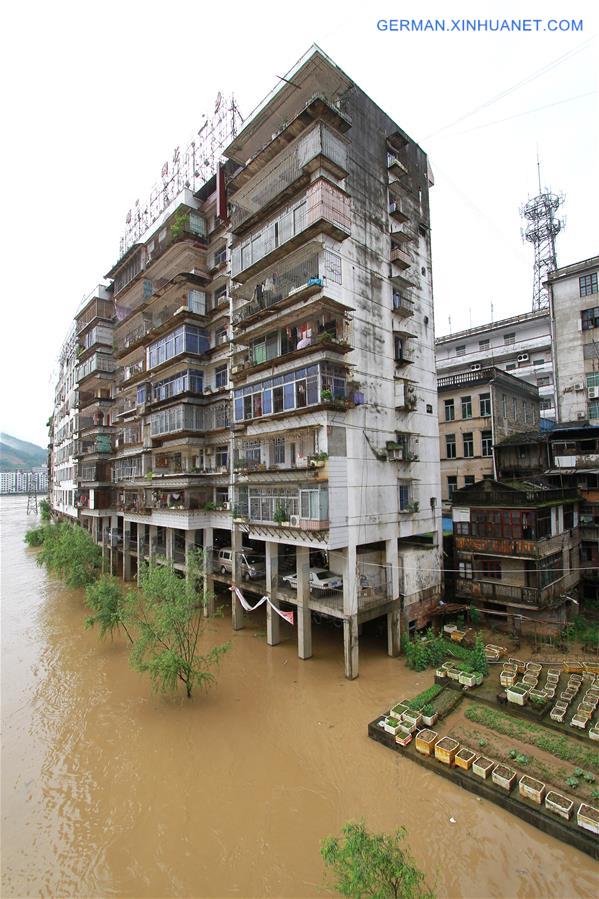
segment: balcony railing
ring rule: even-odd
[[[279,203],[283,197],[298,187],[298,183],[302,180],[308,181],[310,172],[320,160],[325,167],[331,167],[338,178],[344,177],[347,173],[347,145],[324,124],[318,123],[310,132],[300,139],[293,149],[280,157],[277,165],[250,190],[238,192],[235,197],[231,219],[231,227],[234,232],[239,232],[244,227],[248,227],[258,214],[264,214],[275,200]]]
[[[241,296],[241,300],[246,300],[246,304],[234,313],[234,324],[238,325],[246,319],[257,314],[299,292],[304,288],[308,289],[321,290],[323,283],[322,278],[319,274],[319,256],[316,254],[304,260],[300,263],[284,270],[273,277],[271,286],[268,278],[254,288],[252,295]]]
[[[117,384],[125,384],[137,376],[145,371],[145,359],[140,359],[128,365],[116,368],[116,377],[115,379]]]
[[[577,489],[545,489],[532,487],[528,489],[510,490],[503,490],[499,486],[490,486],[488,490],[478,489],[476,491],[468,490],[468,507],[492,507],[496,506],[507,507],[535,506],[547,503],[555,503],[579,499],[580,497]],[[454,500],[455,505],[460,505],[459,491],[455,493]]]
[[[505,602],[538,606],[552,606],[562,603],[564,593],[573,588],[579,582],[578,573],[569,573],[543,588],[524,586],[509,585],[496,581],[473,580],[462,578],[456,578],[456,592],[458,596],[478,597],[501,603]],[[476,574],[477,579],[480,574]]]
[[[82,315],[77,318],[77,334],[81,333],[90,323],[97,319],[101,319],[109,321],[113,320],[115,313],[114,301],[97,298],[85,311]]]
[[[321,230],[338,240],[342,240],[349,236],[351,221],[350,199],[347,194],[321,178],[314,182],[307,190],[302,202],[296,202],[261,228],[258,234],[248,236],[245,241],[232,249],[232,277],[239,281],[246,281],[259,270],[290,252]]]
[[[78,367],[77,376],[79,382],[95,372],[112,373],[115,371],[116,365],[114,360],[111,355],[105,354],[97,353]]]

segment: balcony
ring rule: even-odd
[[[110,433],[98,433],[87,438],[83,438],[76,442],[74,455],[79,456],[85,456],[99,454],[111,454],[113,451],[113,435]]]
[[[394,290],[392,296],[392,304],[393,313],[399,317],[404,319],[414,315],[414,303],[400,291]]]
[[[568,574],[543,588],[510,585],[495,581],[472,580],[456,577],[456,593],[458,597],[480,598],[506,605],[525,605],[539,608],[556,606],[562,604],[564,594],[577,585],[579,580],[578,572]]]
[[[96,321],[113,321],[115,316],[115,308],[113,300],[104,299],[97,297],[93,301],[76,319],[76,330],[78,335],[90,325]],[[105,291],[105,287],[100,289]]]
[[[387,155],[387,166],[389,173],[398,178],[403,178],[409,174],[407,167],[405,166],[395,154],[388,152]]]
[[[139,379],[139,376],[143,374],[146,370],[145,365],[145,358],[141,358],[125,366],[121,366],[115,369],[116,373],[115,381],[117,385],[125,385]]]
[[[468,494],[468,507],[475,507],[489,508],[499,507],[512,508],[541,506],[550,503],[558,503],[581,499],[578,489],[548,489],[532,486],[528,489],[514,489],[508,490],[502,489],[500,484],[488,481],[486,489],[477,489],[474,493],[471,489]]]
[[[229,405],[227,400],[208,406],[184,403],[153,413],[150,418],[150,434],[152,439],[163,439],[169,435],[182,436],[188,434],[195,434],[227,428],[229,424]]]
[[[392,264],[396,265],[401,269],[406,269],[412,264],[412,260],[408,252],[403,248],[399,246],[394,246],[392,243],[390,258]]]
[[[244,283],[260,271],[282,258],[318,234],[325,233],[337,241],[345,240],[350,234],[351,216],[350,198],[347,194],[324,179],[319,178],[309,187],[304,196],[267,223],[253,237],[249,234],[244,242],[232,249],[232,277],[239,282]]]
[[[246,301],[244,305],[235,310],[233,317],[234,328],[248,327],[264,316],[271,307],[276,306],[277,311],[289,305],[301,302],[322,291],[324,282],[319,272],[319,255],[314,254],[296,264],[277,273],[276,277],[267,275],[263,281],[256,284],[251,292],[239,292],[236,296],[236,300]]]
[[[541,559],[563,549],[564,545],[574,545],[575,541],[571,540],[569,531],[549,537],[535,539],[534,534],[534,528],[530,528],[532,535],[524,539],[517,539],[498,537],[477,537],[458,535],[454,537],[456,551],[468,552],[517,558]]]
[[[115,341],[114,355],[118,358],[133,350],[142,344],[146,335],[152,331],[154,322],[150,319],[146,319],[138,326],[129,330],[126,334]]]
[[[97,353],[78,367],[77,374],[77,378],[80,385],[87,378],[97,373],[101,376],[107,375],[112,375],[115,371],[116,365],[112,355]]]
[[[276,166],[249,190],[240,190],[234,196],[231,224],[232,231],[237,234],[241,234],[250,229],[260,217],[298,191],[303,186],[309,183],[311,173],[320,166],[330,171],[338,180],[347,177],[347,144],[322,123],[318,123],[311,131],[302,137],[292,149],[279,157]]]
[[[388,210],[389,216],[397,222],[402,223],[409,221],[409,215],[405,206],[405,204],[398,199],[394,199],[389,202]]]

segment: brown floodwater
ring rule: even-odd
[[[592,897],[598,893],[597,866],[590,858],[367,739],[367,723],[392,703],[430,685],[430,673],[416,674],[385,655],[382,635],[361,639],[360,678],[352,683],[343,678],[342,630],[314,626],[314,659],[298,661],[293,629],[282,623],[284,642],[273,648],[265,646],[263,610],[253,614],[246,629],[233,634],[229,618],[209,623],[205,642],[232,639],[232,650],[223,660],[216,688],[189,701],[183,695],[171,700],[152,696],[149,681],[129,668],[125,641],[100,642],[96,632],[84,630],[83,591],[69,590],[35,564],[35,552],[22,543],[27,522],[25,498],[2,498],[2,896],[151,897],[319,897],[324,895],[319,843],[348,820],[364,818],[370,829],[388,831],[405,824],[414,856],[442,897]]]

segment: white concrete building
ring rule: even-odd
[[[501,369],[539,388],[541,418],[556,420],[556,408],[552,338],[551,316],[548,309],[523,314],[440,337],[435,340],[437,372],[439,376],[464,374],[491,366]]]
[[[76,442],[78,434],[77,347],[76,332],[74,323],[70,328],[60,352],[58,363],[58,376],[55,392],[55,399],[52,419],[50,477],[52,506],[56,513],[74,519],[78,517],[76,502]]]
[[[547,280],[554,320],[555,361],[558,403],[558,418],[561,423],[587,421],[593,424],[599,424],[599,255],[558,269],[550,273]]]

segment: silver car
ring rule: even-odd
[[[343,578],[339,575],[332,572],[326,569],[318,568],[311,568],[309,574],[309,588],[311,594],[314,590],[321,591],[342,589],[343,585]],[[283,582],[293,589],[297,590],[298,582],[298,577],[297,572],[283,577]]]

